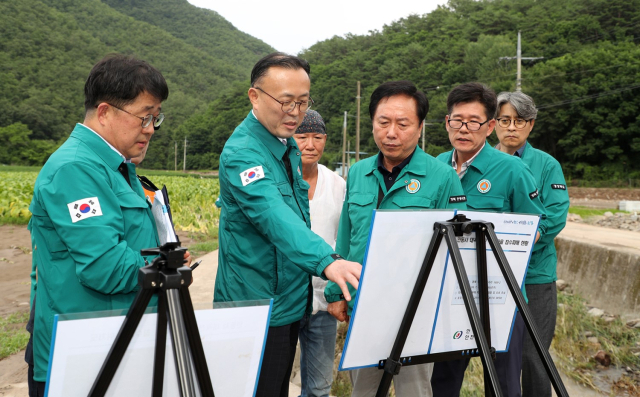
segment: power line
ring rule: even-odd
[[[562,101],[551,104],[547,104],[536,107],[539,109],[545,109],[553,107],[563,106],[564,105],[582,101],[592,99],[618,94],[618,93],[635,89],[640,87],[640,83],[630,86],[624,87],[612,90],[586,96]]]

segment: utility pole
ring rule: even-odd
[[[347,144],[348,148],[347,146],[347,163],[349,166],[350,169],[350,141],[348,141]]]
[[[177,141],[174,141],[174,171],[177,171]]]
[[[521,91],[521,63],[522,59],[521,52],[521,33],[522,32],[518,31],[517,46],[517,54],[516,52],[517,60],[517,72],[516,87],[516,91]]]
[[[184,146],[184,150],[183,167],[183,172],[186,172],[186,153],[187,143],[187,139],[185,136]]]
[[[359,159],[360,149],[360,98],[361,100],[360,93],[360,81],[357,81],[357,98],[356,96],[357,104],[357,118],[356,127],[355,158],[356,162],[358,162],[360,158]]]
[[[516,57],[501,57],[498,59],[509,61],[515,59],[517,60],[517,67],[516,90],[521,92],[521,79],[522,81],[521,72],[521,66],[522,60],[534,61],[537,60],[544,59],[544,57],[522,57],[521,52],[521,32],[518,30],[517,47]]]
[[[426,120],[423,120],[422,137],[422,150],[425,151],[425,136],[426,124]]]
[[[346,153],[347,147],[346,149],[347,141],[347,111],[344,112],[343,133],[342,158],[342,164],[341,168],[342,178],[346,180]]]

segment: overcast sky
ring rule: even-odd
[[[446,4],[446,0],[401,0],[381,2],[369,0],[327,0],[320,2],[305,0],[281,1],[249,0],[231,1],[213,0],[187,0],[193,5],[214,10],[240,30],[262,40],[276,49],[294,55],[318,42],[336,36],[342,36],[348,33],[363,35],[372,30],[380,30],[384,25],[412,14],[422,15],[434,10],[437,6]]]

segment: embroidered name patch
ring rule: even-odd
[[[247,185],[260,179],[264,178],[264,172],[262,166],[257,166],[246,170],[240,173],[240,176],[243,186],[247,186]]]
[[[98,198],[96,197],[91,197],[72,202],[72,203],[67,203],[71,218],[73,224],[81,220],[92,217],[99,216],[103,216]]]
[[[464,195],[460,195],[458,196],[451,196],[449,199],[449,203],[455,203],[466,202],[467,200],[466,196]]]
[[[538,198],[539,192],[537,189],[535,191],[529,194],[529,196],[532,200],[536,198],[537,196]]]
[[[566,190],[566,185],[562,184],[551,184],[552,189],[555,189]]]

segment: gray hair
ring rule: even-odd
[[[500,110],[503,105],[508,103],[513,106],[518,115],[525,120],[536,119],[538,111],[532,98],[529,96],[519,91],[513,92],[502,92],[498,95],[497,100],[496,116],[498,118]]]

